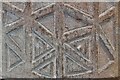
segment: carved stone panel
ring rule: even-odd
[[[3,33],[2,40],[3,38],[2,47],[3,50],[2,55],[2,69],[3,75],[2,73],[3,78],[45,78],[62,78],[66,77],[71,78],[97,78],[114,77],[118,77],[118,57],[116,37],[117,25],[117,11],[116,3],[94,2],[88,3],[90,2],[63,2],[65,3],[59,2],[2,2],[2,35]]]

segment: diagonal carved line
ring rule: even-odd
[[[8,40],[11,41],[13,44],[12,45],[14,44],[14,46],[16,46],[19,50],[22,51],[22,49],[19,47],[19,43],[16,42],[15,40],[13,39],[9,33],[10,31],[6,33],[6,42]],[[15,30],[16,28],[20,28],[20,27],[15,27]],[[13,28],[14,31],[14,28]],[[12,29],[12,28],[11,28]],[[12,31],[12,30],[11,30]]]
[[[107,55],[110,60],[114,60],[114,57],[113,56],[106,45],[104,40],[103,40],[101,36],[99,36],[99,41],[98,39],[99,43],[103,49],[107,54]],[[107,45],[108,45],[108,44],[107,43]]]
[[[52,35],[54,34],[50,31],[50,30],[40,23],[38,22],[39,25],[49,33]]]
[[[11,65],[11,67],[9,64],[10,68],[11,68],[20,63],[21,61],[22,63],[22,59],[18,56],[14,50],[10,48],[10,50],[12,50],[15,54],[18,58],[19,57],[20,60],[16,62],[16,63]]]
[[[11,37],[11,35],[9,34],[11,31],[20,28],[21,26],[20,25],[22,25],[22,23],[21,20],[18,21],[10,26],[8,26],[6,27],[6,35],[8,38],[7,39],[10,39],[19,48],[20,51],[22,51],[21,48],[19,47],[19,44]],[[21,24],[20,23],[21,23]],[[23,26],[22,27],[23,27]]]
[[[6,28],[6,34],[7,34],[11,31],[17,28],[20,28],[18,27],[24,24],[24,22],[21,18],[20,20],[18,20],[14,22],[12,22],[12,23],[5,26]]]
[[[33,68],[32,72],[36,74],[37,75],[42,76],[47,78],[51,78],[53,76],[50,76],[43,74],[39,72],[39,69],[41,69],[45,66],[48,65],[53,62],[55,66],[55,56],[53,56],[49,58],[45,61],[41,63],[34,68]],[[57,76],[52,75],[55,77]],[[53,73],[55,74],[54,71]]]
[[[75,48],[77,47],[75,47],[71,45],[70,45],[73,50],[74,48],[74,50],[76,53],[81,53],[82,55],[84,54],[77,49]],[[84,56],[85,60],[86,60],[90,63],[92,62]],[[79,55],[80,55],[81,54],[79,54]]]
[[[13,11],[15,15],[18,15],[22,17],[23,13],[23,10],[22,10],[15,6],[10,4],[11,3],[6,2],[8,3],[4,3],[5,7],[4,10],[8,10],[6,11],[13,13]],[[6,8],[6,6],[7,6],[7,7]]]
[[[83,38],[89,37],[90,33],[91,35],[92,26],[86,26],[84,27],[78,28],[68,31],[64,33],[63,32],[63,36],[70,37],[68,36],[75,35],[77,33],[79,33],[79,35],[75,37],[73,37],[70,39],[65,40],[66,43],[68,43],[81,39],[85,39]]]
[[[16,9],[22,12],[23,12],[23,10],[12,4],[8,2],[4,2],[4,4],[6,4],[13,8],[14,9]]]
[[[78,50],[70,46],[69,44],[65,43],[63,44],[67,46],[74,51],[76,52],[74,53],[76,53],[80,56],[85,60],[89,62],[90,63],[92,62],[84,56],[83,53],[79,52],[78,51]]]
[[[54,58],[55,60],[55,55],[52,56],[46,60],[35,67],[34,67],[33,71],[35,71],[42,68],[46,65],[51,64],[49,63],[53,62]]]
[[[50,45],[52,44],[48,41],[47,41],[43,38],[41,37],[43,36],[38,35],[37,31],[34,31],[35,36],[38,38],[42,41],[46,43],[50,46],[52,47],[52,48],[43,53],[38,56],[35,60],[33,59],[32,63],[34,63],[43,57],[52,52],[56,50],[55,49],[53,45]]]
[[[70,77],[68,76],[72,77],[70,76],[78,76],[91,73],[93,72],[90,70],[88,71],[86,71],[81,73],[77,73],[73,72],[75,73],[71,72],[73,73],[68,73],[66,76]]]
[[[115,13],[114,14],[115,8],[115,6],[114,6],[110,8],[104,12],[99,15],[100,21],[101,22],[102,22],[106,19],[114,15]]]
[[[55,37],[52,35],[54,34],[48,31],[45,30],[47,29],[45,29],[41,26],[40,26],[38,21],[34,20],[34,24],[32,24],[36,27],[31,29],[38,32],[45,32],[45,34],[43,34],[48,36]],[[45,28],[46,28],[46,27],[45,26]]]
[[[79,40],[82,40],[89,37],[91,33],[90,31],[89,33],[85,33],[81,35],[70,39],[64,42],[69,43]]]
[[[68,55],[66,54],[67,57],[80,66],[87,70],[87,71],[82,72],[78,73],[73,72],[71,73],[70,73],[66,72],[68,73],[64,72],[64,74],[67,76],[75,76],[80,75],[87,74],[92,72],[93,67],[88,67],[82,66],[80,62],[77,63],[71,56],[72,55]],[[75,59],[76,59],[76,58],[75,57]],[[77,61],[78,61],[78,60],[77,59]]]
[[[83,27],[77,28],[66,32],[65,31],[63,35],[70,34],[68,33],[73,33],[77,31],[84,30],[86,29],[91,30],[92,28],[92,26],[87,26]],[[86,30],[86,31],[87,31],[88,30]]]
[[[111,45],[109,40],[108,40],[106,35],[104,31],[103,30],[102,26],[100,24],[99,27],[101,31],[100,30],[101,34],[101,36],[100,34],[101,38],[104,38],[105,43],[109,44],[107,45],[106,46],[112,51],[114,51],[114,49],[112,45]]]
[[[79,19],[77,20],[81,19],[86,22],[86,21],[90,24],[94,23],[93,22],[93,18],[92,20],[93,17],[90,15],[86,13],[85,12],[75,8],[68,4],[64,4],[65,8],[71,9],[76,13],[80,15],[78,16],[77,14],[77,16],[69,13],[69,11],[67,11],[67,14],[75,18],[75,19]]]
[[[11,41],[12,40],[8,37],[6,37],[6,39],[5,43],[12,48],[13,48],[19,53],[21,53],[21,50],[17,47],[15,43]]]
[[[13,43],[18,47],[20,51],[22,51],[21,48],[20,48],[18,43],[9,35],[8,36]]]
[[[34,12],[33,11],[31,16],[35,19],[38,17],[41,17],[48,14],[55,11],[54,10],[55,3],[54,3],[52,4],[51,4],[38,10]]]
[[[50,76],[43,74],[40,73],[36,71],[32,71],[33,73],[41,77],[41,78],[45,78],[43,77],[48,78],[52,78],[50,77],[55,78],[57,77]]]
[[[64,6],[72,9],[79,12],[84,15],[90,18],[92,18],[92,16],[78,9],[77,9],[72,6],[68,4],[64,4]]]
[[[55,51],[55,49],[50,49],[46,51],[47,52],[42,53],[33,60],[32,63],[34,63],[42,58],[50,53],[53,53],[51,52]]]
[[[84,42],[85,40],[90,38],[92,36],[85,36],[81,38],[78,38],[68,43],[69,44],[76,42]]]
[[[19,56],[21,55],[18,55],[16,51],[11,48],[13,47],[9,47],[11,46],[7,43],[6,43],[9,48],[17,55],[15,56],[18,56],[20,60],[15,63],[17,64],[12,65],[12,67],[7,71],[10,71],[16,67],[17,66],[23,63],[24,63],[24,59],[23,61],[21,57]],[[11,65],[7,66],[10,67],[10,66]],[[9,58],[8,57],[8,59],[9,59]]]
[[[45,56],[49,53],[50,53],[54,51],[55,50],[51,48],[47,50],[42,52],[42,53],[34,57],[35,60],[38,60],[41,56],[41,58]]]
[[[56,3],[51,3],[51,4],[41,8],[37,10],[32,13],[33,14],[39,13],[41,11],[54,6],[55,4]]]
[[[36,31],[33,30],[33,31],[38,38],[44,42],[45,42],[51,46],[51,47],[55,48],[54,45],[55,47],[54,43],[47,40],[45,40],[45,38],[40,34]]]
[[[92,67],[88,67],[88,65],[83,63],[83,62],[70,55],[68,53],[64,54],[74,62],[80,66],[87,70],[92,70]]]
[[[109,67],[107,66],[110,66],[113,62],[114,64],[114,61],[110,61],[102,67],[98,69],[98,73],[100,73],[106,69]]]
[[[52,56],[43,62],[39,64],[35,67],[32,69],[32,72],[40,76],[47,77],[48,78],[52,78],[50,76],[41,74],[39,71],[39,69],[41,69],[45,66],[53,62],[54,66],[56,65],[55,62],[55,58],[56,60],[55,55],[54,55]],[[56,78],[56,76],[54,74],[53,76]],[[52,72],[55,74],[57,72]],[[54,67],[54,69],[55,69],[55,68]]]

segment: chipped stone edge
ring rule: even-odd
[[[41,0],[0,0],[2,2],[119,2],[120,0],[43,0],[45,1]]]
[[[0,80],[2,77],[2,2],[0,2]]]

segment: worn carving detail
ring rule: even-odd
[[[14,51],[13,52],[13,48],[12,50],[9,46],[7,51],[8,55],[8,58],[7,56],[8,62],[8,71],[10,71],[16,67],[20,64],[24,62],[23,61],[21,57]]]
[[[40,5],[38,6],[37,7],[38,8],[35,12],[34,10],[32,16],[33,14],[34,16],[32,17],[37,16],[36,17],[35,19],[37,23],[35,27],[34,29],[33,27],[33,62],[32,60],[33,64],[36,64],[36,67],[35,65],[32,72],[38,75],[39,76],[47,77],[49,78],[57,76],[54,74],[56,73],[55,70],[56,66],[54,65],[56,65],[55,58],[55,45],[54,47],[53,42],[50,41],[52,38],[48,35],[45,34],[50,34],[53,38],[55,30],[54,29],[54,11],[46,13],[48,11],[44,11],[46,10],[48,9],[49,11],[49,7],[51,10],[53,5],[54,4],[50,3],[47,5],[46,5],[47,3],[33,3],[33,4],[34,7],[32,8],[36,9],[36,8],[34,5],[35,4],[39,5],[38,4]],[[40,15],[37,13],[39,13],[40,9],[41,10],[44,12],[40,13],[44,15]],[[41,29],[45,30],[44,31],[44,32],[40,30]],[[45,59],[45,60],[43,59],[44,57]],[[38,16],[35,15],[37,15],[38,14],[38,15]],[[50,40],[49,39],[50,37]]]
[[[6,41],[5,39],[6,50],[5,48],[6,52],[5,54],[7,55],[7,67],[8,65],[7,69],[8,67],[7,71],[12,71],[15,67],[16,69],[18,65],[24,62],[24,61],[21,57],[21,53],[24,53],[25,39],[24,41],[25,33],[23,27],[22,20],[18,14],[16,14],[14,10],[12,11],[11,12],[12,6],[14,9],[14,5],[12,5],[8,3],[9,4],[3,4],[4,15],[3,16],[3,23],[5,24],[3,24],[5,28],[6,32],[5,30],[5,35]],[[9,6],[9,10],[8,8]]]
[[[33,49],[33,62],[34,62],[38,60],[40,59],[38,58],[41,58],[48,54],[54,50],[53,46],[42,38],[35,32],[34,36],[35,34],[35,39],[33,45],[34,46]]]
[[[99,59],[100,59],[98,63],[100,63],[99,66],[98,73],[99,73],[107,69],[108,67],[109,69],[109,66],[113,64],[115,60],[115,53],[116,55],[115,50],[115,37],[116,33],[115,32],[115,27],[117,27],[113,24],[115,24],[115,14],[114,16],[115,12],[115,8],[114,3],[105,3],[107,4],[103,3],[100,3],[101,6],[99,6],[100,8],[100,13],[99,17],[100,19],[100,23],[98,27],[99,27],[99,31],[96,33],[98,33],[97,36],[97,38],[98,36],[97,41],[99,45],[98,45],[100,56],[99,54]],[[101,60],[100,57],[102,55],[104,59],[104,61]],[[105,7],[106,5],[106,9]],[[103,7],[105,8],[102,8]]]
[[[76,19],[78,18],[74,15],[71,14],[77,14],[74,12],[78,12],[75,8],[69,5],[66,6],[67,10],[65,12],[65,18],[66,30],[63,35],[65,40],[64,46],[65,50],[65,56],[68,56],[66,57],[65,58],[65,65],[64,63],[65,71],[65,75],[67,76],[71,76],[80,75],[92,72],[92,66],[88,65],[91,64],[90,55],[90,44],[91,34],[92,26],[87,26],[91,24],[87,23],[85,23],[83,19]],[[73,68],[70,66],[68,65],[72,65],[74,66]],[[69,18],[71,19],[68,19]],[[71,28],[72,27],[74,28]],[[78,65],[75,65],[76,64]]]
[[[92,66],[93,68],[90,68],[88,67],[90,63],[92,63],[93,62],[89,59],[92,59],[92,56],[90,56],[91,52],[91,51],[90,47],[92,46],[91,42],[92,38],[91,39],[92,28],[93,24],[92,26],[91,24],[92,20],[92,16],[91,16],[88,14],[79,10],[76,8],[68,4],[63,4],[66,6],[65,13],[65,24],[66,24],[64,36],[65,41],[64,46],[65,44],[65,55],[67,55],[72,60],[74,60],[74,63],[77,63],[83,67],[87,69],[88,72],[90,72],[94,71],[94,65]],[[110,18],[113,17],[114,11],[114,7],[111,7],[111,8],[100,14],[99,17],[101,21],[100,22],[97,29],[100,29],[96,32],[97,40],[98,46],[102,48],[104,52],[102,52],[102,54],[104,53],[108,60],[105,64],[100,67],[98,67],[98,71],[99,73],[103,71],[109,67],[109,65],[113,63],[114,61],[114,48],[111,44],[106,35],[106,34],[110,34],[108,33],[109,32],[105,33],[101,24],[105,24],[105,20],[109,21]],[[66,59],[65,61],[67,62],[63,65],[68,68],[65,68],[65,75],[69,76],[71,73],[71,76],[78,75],[81,73],[85,73],[84,70],[80,72],[79,69],[78,72],[80,73],[71,72],[67,72],[66,70],[71,70],[71,67],[67,67],[69,65],[71,64],[72,65],[73,62],[69,63]],[[107,17],[103,19],[102,20],[103,16],[105,16],[107,16],[105,15],[110,13],[112,15]],[[87,61],[85,66],[84,61]],[[74,68],[72,70],[74,71],[75,66],[74,64]],[[77,69],[81,68],[79,67],[75,69]],[[85,20],[84,16],[85,18],[86,16],[86,21]],[[91,25],[90,27],[87,25]],[[116,35],[114,34],[110,33],[113,35]],[[82,25],[85,24],[86,23],[86,25]],[[111,26],[113,25],[108,25]],[[107,27],[106,25],[105,27]],[[68,65],[66,66],[64,65]],[[83,15],[80,15],[81,14]],[[74,28],[71,28],[72,27]],[[112,39],[113,41],[113,38]]]
[[[95,3],[71,3],[67,2],[63,3],[59,2],[53,3],[55,2],[6,2],[4,3],[3,4],[3,26],[4,40],[5,40],[3,48],[4,49],[3,54],[5,58],[2,59],[6,60],[5,62],[7,67],[4,71],[8,72],[6,75],[10,76],[15,74],[19,76],[19,72],[22,67],[24,68],[22,74],[23,73],[24,75],[24,69],[25,69],[26,74],[27,72],[29,76],[34,77],[60,78],[63,77],[83,77],[87,78],[89,74],[91,78],[93,76],[98,77],[106,71],[106,72],[109,70],[110,74],[106,75],[111,77],[111,75],[112,74],[109,69],[111,69],[116,62],[117,55],[116,50],[116,24],[115,12],[116,6],[112,3],[100,3],[96,6]]]
[[[6,40],[7,38],[6,43],[8,48],[7,52],[8,56],[8,60],[9,70],[10,71],[20,63],[24,62],[23,61],[21,57],[19,55],[20,53],[24,53],[24,47],[22,46],[25,46],[24,41],[24,32],[22,28],[21,27],[22,27],[21,25],[19,30],[19,27],[16,28],[18,29],[13,29],[12,27],[12,30],[7,33],[6,34]],[[13,61],[15,60],[17,61],[15,62]],[[13,64],[10,63],[14,62]],[[9,44],[10,47],[8,47]],[[9,60],[12,59],[12,61]],[[13,24],[12,26],[14,26]],[[10,27],[9,25],[8,27]],[[15,59],[19,59],[17,60]],[[10,48],[11,47],[13,48]]]

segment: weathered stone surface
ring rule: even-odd
[[[2,56],[1,60],[0,71],[1,75],[2,73],[3,78],[37,78],[41,77],[52,78],[61,78],[65,77],[74,78],[96,78],[117,77],[118,75],[118,39],[117,35],[118,25],[117,19],[118,15],[117,7],[117,3],[93,2],[89,3],[89,2],[82,3],[68,2],[63,3],[61,2],[52,3],[54,2],[13,2],[11,3],[7,2],[2,3],[2,9],[1,13],[2,17],[2,26],[0,29],[0,36],[2,48],[0,56]]]

